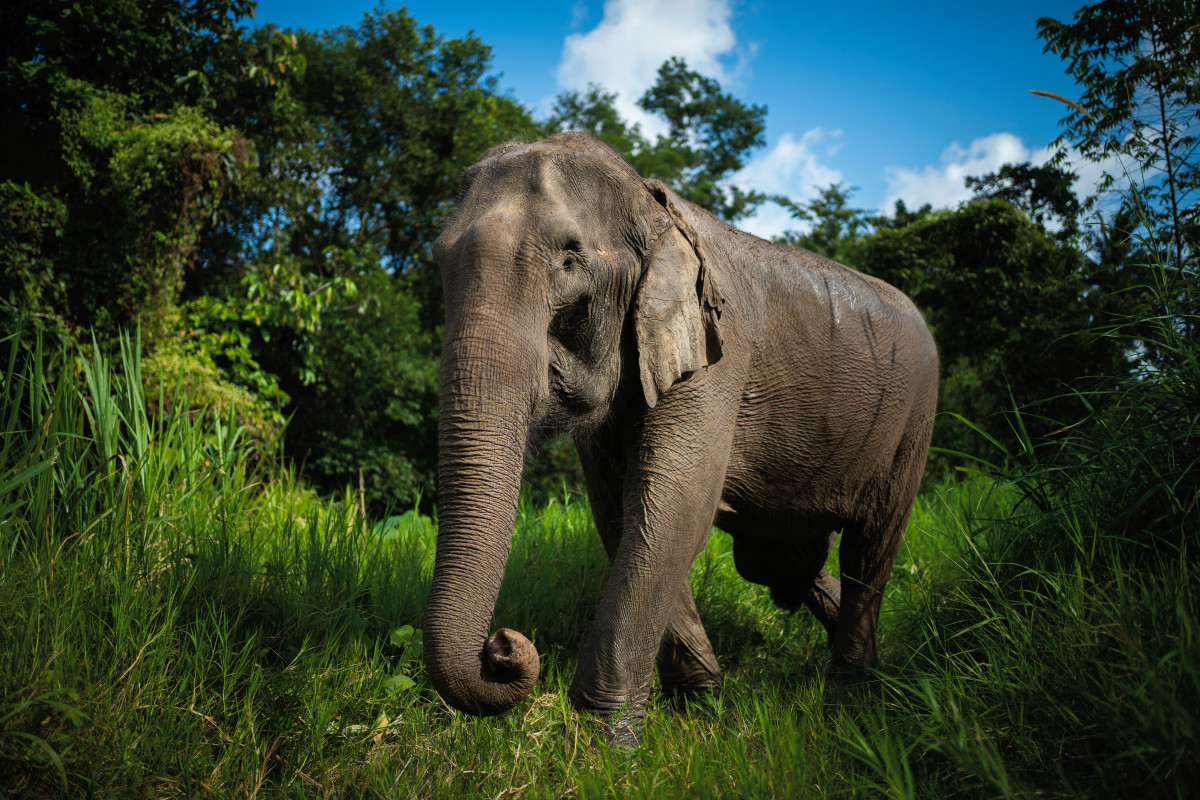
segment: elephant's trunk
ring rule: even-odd
[[[486,335],[448,335],[442,361],[439,430],[439,526],[435,566],[424,625],[425,659],[429,676],[442,697],[453,707],[475,715],[499,714],[521,701],[531,690],[539,672],[539,657],[531,641],[516,631],[502,629],[487,635],[508,558],[515,519],[532,399],[530,356],[502,343],[514,341],[505,331],[493,331]]]

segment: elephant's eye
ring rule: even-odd
[[[556,313],[564,307],[577,301],[591,290],[591,275],[587,267],[587,260],[578,242],[571,242],[569,246],[558,251],[552,256],[550,266],[550,286],[549,301],[552,312]]]
[[[556,257],[552,259],[552,265],[555,270],[570,272],[584,265],[585,261],[582,251],[582,246],[580,241],[572,240],[556,254]]]

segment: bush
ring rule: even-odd
[[[102,343],[113,341],[122,326],[140,324],[148,349],[165,340],[178,324],[177,304],[186,264],[198,241],[199,232],[224,193],[241,179],[242,166],[249,160],[248,144],[235,131],[217,125],[197,109],[181,106],[167,113],[139,114],[133,97],[101,90],[83,81],[62,79],[52,83],[56,128],[61,138],[61,163],[52,165],[56,174],[43,185],[0,183],[0,239],[4,239],[4,270],[0,280],[3,318],[15,325],[25,320],[53,321],[66,330],[92,328]]]
[[[292,416],[285,442],[286,453],[302,465],[305,475],[325,491],[338,492],[348,485],[357,490],[361,480],[367,505],[375,515],[391,509],[410,508],[423,499],[428,509],[436,487],[438,359],[441,331],[421,329],[418,303],[400,280],[376,265],[356,274],[357,300],[337,303],[322,311],[319,328],[309,335],[311,375],[306,382],[297,373],[298,364],[281,364],[279,358],[287,349],[282,340],[267,363],[277,366],[292,400],[289,410]]]
[[[143,358],[141,366],[147,404],[153,416],[160,408],[192,416],[208,412],[225,419],[232,418],[263,451],[274,451],[285,425],[280,403],[257,395],[234,383],[217,366],[209,352],[196,339],[188,340],[180,336],[162,342],[152,354]]]
[[[1089,292],[1083,274],[1083,256],[1077,249],[1043,230],[1019,209],[1003,199],[971,200],[957,209],[928,213],[901,227],[880,229],[868,242],[863,270],[885,279],[910,295],[926,316],[939,348],[943,378],[938,408],[973,419],[985,436],[943,414],[935,421],[934,446],[994,460],[1001,455],[988,439],[995,439],[1003,451],[1016,449],[1018,433],[1007,413],[1015,406],[1036,408],[1039,434],[1078,422],[1087,412],[1066,383],[1123,375],[1127,369],[1121,344],[1101,335],[1107,321],[1098,318],[1099,293]]]

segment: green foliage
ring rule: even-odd
[[[369,509],[378,514],[390,508],[411,507],[424,497],[427,505],[435,494],[439,329],[424,331],[415,297],[376,263],[366,263],[355,279],[360,288],[359,301],[325,309],[319,329],[306,338],[321,358],[309,384],[288,386],[296,399],[287,451],[305,464],[305,473],[321,487],[333,491],[347,484],[356,489],[362,484]]]
[[[7,181],[0,184],[0,318],[15,332],[26,326],[22,339],[30,340],[40,334],[55,336],[65,336],[70,325],[54,312],[53,300],[66,294],[65,279],[48,253],[54,240],[62,236],[68,214],[66,204],[52,193],[39,194],[28,185]]]
[[[1056,143],[1073,145],[1087,158],[1097,162],[1116,155],[1121,166],[1107,171],[1098,191],[1112,190],[1126,180],[1137,182],[1148,229],[1162,236],[1154,245],[1164,248],[1172,265],[1181,266],[1187,253],[1194,255],[1200,238],[1200,214],[1194,201],[1200,186],[1200,162],[1197,158],[1197,127],[1200,122],[1200,7],[1190,0],[1111,0],[1082,6],[1069,24],[1046,16],[1038,20],[1038,34],[1045,42],[1045,51],[1058,54],[1084,93],[1062,122],[1064,130]],[[1060,149],[1059,159],[1066,159],[1065,149]]]
[[[748,106],[721,90],[718,82],[689,69],[682,58],[674,57],[661,64],[655,84],[637,101],[642,110],[660,115],[669,125],[668,133],[649,143],[637,125],[631,125],[621,118],[614,105],[617,96],[594,84],[583,94],[570,90],[559,95],[550,118],[542,125],[545,135],[566,130],[586,130],[604,140],[633,165],[643,176],[663,181],[680,195],[730,222],[749,216],[766,197],[759,192],[745,191],[727,183],[727,179],[744,165],[750,150],[764,145],[766,106]]]
[[[239,291],[224,298],[203,295],[186,304],[185,312],[193,334],[198,330],[201,342],[207,345],[235,380],[254,391],[273,395],[277,392],[279,379],[277,373],[264,371],[253,354],[269,353],[272,347],[285,348],[290,362],[279,369],[279,374],[295,378],[302,386],[313,383],[325,360],[315,338],[324,314],[343,306],[357,307],[359,288],[353,275],[363,269],[378,269],[378,256],[368,247],[365,257],[359,258],[356,253],[347,253],[334,260],[344,273],[327,276],[307,270],[307,264],[295,256],[284,256],[253,266],[242,277]],[[291,398],[283,394],[284,403]]]
[[[248,438],[268,452],[273,450],[283,432],[284,422],[280,403],[271,404],[265,391],[254,393],[228,379],[227,373],[218,368],[203,339],[186,340],[177,338],[160,343],[153,353],[143,358],[141,367],[150,411],[153,416],[165,407],[171,413],[201,414],[211,412],[222,418],[233,418]],[[156,400],[162,397],[162,407]]]
[[[322,32],[296,31],[285,34],[263,27],[241,42],[243,64],[285,58],[304,68],[281,69],[267,111],[234,93],[219,106],[227,120],[245,130],[259,153],[261,179],[247,198],[245,210],[257,220],[246,231],[249,248],[236,256],[249,266],[291,255],[320,277],[338,272],[329,254],[378,252],[389,270],[400,277],[420,302],[424,322],[431,327],[441,319],[440,281],[429,249],[457,194],[460,173],[491,145],[527,132],[533,124],[523,107],[497,91],[495,77],[489,75],[490,49],[477,38],[444,39],[430,26],[421,26],[404,10],[379,9],[364,16],[361,25]],[[222,247],[213,247],[214,261],[224,257]]]
[[[1114,787],[1151,781],[1169,796],[1187,797],[1200,774],[1200,721],[1193,712],[1200,702],[1199,591],[1197,566],[1190,553],[1200,529],[1194,510],[1200,484],[1200,454],[1197,450],[1200,350],[1185,332],[1191,322],[1177,305],[1176,271],[1160,262],[1144,265],[1153,282],[1139,288],[1155,314],[1134,327],[1159,339],[1133,381],[1107,383],[1079,396],[1092,412],[1087,420],[1049,441],[1023,436],[1024,464],[1003,476],[1020,498],[1013,512],[990,522],[974,523],[961,562],[963,572],[947,592],[931,593],[908,623],[911,659],[896,684],[907,695],[900,703],[918,718],[929,715],[934,747],[1005,796],[1026,794],[1030,787],[1071,795],[1109,795]],[[1197,281],[1195,269],[1187,269],[1184,280]],[[947,676],[940,687],[930,674]]]
[[[55,321],[61,330],[93,325],[107,343],[122,324],[140,323],[150,344],[163,339],[177,322],[176,304],[188,256],[193,251],[199,230],[227,187],[237,181],[246,146],[234,131],[218,126],[195,109],[180,106],[169,113],[140,117],[132,111],[132,98],[96,90],[91,84],[68,80],[58,86],[55,98],[61,132],[61,177],[53,184],[37,190],[27,184],[4,183],[5,212],[2,223],[15,257],[3,263],[4,318],[15,326],[29,318]]]
[[[981,439],[948,416],[940,415],[935,427],[935,446],[990,459],[1000,455],[985,440],[991,437],[1013,450],[1017,433],[1006,413],[1014,407],[1037,406],[1040,434],[1080,421],[1087,412],[1066,390],[1072,381],[1121,374],[1126,370],[1121,345],[1101,335],[1105,323],[1096,318],[1100,297],[1084,281],[1083,258],[1077,250],[1043,230],[1010,203],[997,199],[971,201],[958,209],[932,212],[901,228],[881,228],[869,241],[862,269],[894,284],[911,296],[924,313],[938,343],[942,366],[941,408],[970,418],[988,434]]]
[[[360,29],[317,34],[234,30],[230,22],[247,4],[225,3],[200,9],[174,3],[16,8],[20,24],[5,30],[23,42],[10,56],[6,101],[20,105],[25,165],[6,163],[17,177],[29,162],[46,168],[45,183],[1,183],[6,254],[0,311],[11,329],[24,330],[27,348],[38,331],[57,331],[67,338],[83,325],[94,326],[104,346],[122,325],[139,322],[152,355],[146,369],[156,388],[184,391],[200,403],[233,404],[254,436],[270,440],[279,429],[279,407],[316,426],[287,447],[330,489],[364,471],[373,478],[372,506],[411,501],[432,484],[434,320],[440,319],[440,285],[427,248],[456,191],[459,172],[483,150],[527,125],[525,111],[495,91],[494,79],[486,76],[490,51],[475,38],[445,41],[401,11],[369,14]],[[106,68],[91,71],[94,50],[69,46],[80,33],[74,13],[103,33],[112,27]],[[198,107],[157,105],[165,98],[191,98]],[[362,442],[370,445],[363,464],[355,462]],[[359,303],[359,281],[374,294]],[[260,169],[244,170],[258,151]]]
[[[45,109],[55,101],[42,91],[64,77],[87,81],[97,88],[137,96],[146,108],[168,109],[177,104],[196,105],[202,98],[189,95],[179,79],[193,69],[202,69],[231,35],[238,20],[252,13],[254,0],[207,0],[203,5],[185,0],[10,0],[0,12],[0,52],[4,52],[4,90],[0,96],[14,149],[0,155],[5,173],[15,166],[34,173],[52,166],[56,140],[41,138],[54,124]],[[48,154],[51,158],[29,158],[33,152]]]
[[[1028,162],[1017,164],[1004,164],[995,172],[980,176],[966,176],[965,181],[967,188],[974,190],[975,198],[996,198],[1005,200],[1024,211],[1039,226],[1045,229],[1057,223],[1056,237],[1065,240],[1073,240],[1079,233],[1079,218],[1083,208],[1071,188],[1078,175],[1053,165],[1035,166]]]
[[[850,196],[857,188],[845,187],[839,183],[818,190],[818,196],[807,203],[797,202],[783,196],[773,196],[771,200],[787,209],[793,218],[811,223],[806,232],[788,231],[775,239],[781,243],[806,249],[848,266],[859,268],[865,259],[865,251],[871,230],[882,221],[870,215],[867,209],[857,209],[849,206]]]
[[[674,57],[660,65],[656,82],[637,102],[643,110],[661,115],[669,124],[669,134],[658,138],[651,153],[638,158],[649,168],[643,173],[656,177],[661,173],[681,195],[731,222],[748,216],[765,197],[760,193],[744,191],[722,181],[744,166],[747,152],[764,145],[766,106],[748,106],[721,90],[718,82],[688,69],[682,58]]]
[[[6,300],[0,312],[8,326],[68,334],[75,328],[93,326],[106,344],[124,322],[141,322],[149,344],[163,338],[174,325],[174,305],[188,258],[207,219],[213,215],[222,195],[238,182],[249,153],[237,132],[219,125],[190,105],[174,79],[189,66],[200,66],[250,4],[239,0],[204,5],[170,1],[94,3],[65,0],[43,3],[6,3],[0,28],[5,58],[0,67],[0,115],[6,120],[5,147],[0,149],[0,184],[5,205],[0,230],[18,257],[4,260],[0,294]]]
[[[430,247],[457,194],[460,173],[491,145],[522,135],[533,126],[524,108],[497,91],[490,69],[490,49],[477,38],[445,39],[401,10],[379,9],[365,15],[359,26],[320,32],[259,29],[230,44],[227,72],[242,77],[208,87],[219,117],[246,132],[259,157],[259,168],[228,214],[205,233],[187,289],[189,322],[211,346],[212,358],[241,386],[263,397],[282,391],[293,423],[286,434],[285,450],[323,490],[361,487],[373,512],[434,499],[436,372],[442,313],[441,285]]]
[[[424,587],[394,584],[399,565],[423,558],[433,543],[383,542],[350,507],[320,503],[287,473],[253,473],[238,429],[176,397],[148,416],[136,344],[122,339],[120,359],[114,364],[98,354],[78,363],[81,372],[50,383],[41,372],[43,353],[22,361],[15,349],[0,382],[0,419],[6,424],[0,452],[0,599],[12,612],[0,635],[0,784],[18,796],[126,795],[132,786],[161,786],[164,793],[214,780],[233,786],[256,779],[246,745],[258,740],[259,702],[279,712],[276,722],[319,725],[311,741],[320,742],[332,718],[310,717],[300,698],[316,673],[288,666],[304,654],[318,671],[351,652],[375,665],[370,688],[383,703],[390,676],[414,672],[415,631],[399,646],[387,638],[404,619],[383,619],[377,612],[423,599]],[[206,730],[230,747],[210,750]],[[375,600],[364,601],[363,591],[378,593]]]
[[[1200,321],[1190,305],[1178,302],[1179,297],[1196,291],[1200,278],[1193,262],[1179,272],[1158,262],[1143,265],[1150,283],[1134,288],[1149,316],[1111,330],[1107,336],[1126,348],[1135,343],[1144,348],[1129,382],[1108,383],[1080,397],[1093,409],[1088,423],[1073,430],[1070,435],[1037,448],[1037,479],[1054,487],[1056,495],[1090,511],[1089,516],[1103,524],[1101,532],[1126,546],[1125,559],[1157,558],[1164,551],[1185,555],[1200,530],[1194,508],[1200,493],[1200,348],[1189,334]]]

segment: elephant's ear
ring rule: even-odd
[[[634,320],[639,356],[640,379],[647,404],[652,408],[672,385],[721,359],[722,343],[719,321],[724,301],[708,268],[703,248],[693,228],[680,214],[666,187],[656,181],[647,180],[646,187],[659,205],[669,213],[673,223],[664,229],[650,247],[635,301]]]

